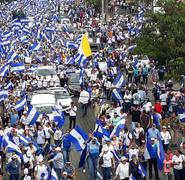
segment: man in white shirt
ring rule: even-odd
[[[171,137],[171,136],[169,132],[169,131],[166,130],[166,126],[162,126],[162,130],[161,133],[163,145],[165,152],[167,151],[170,143]]]
[[[71,102],[71,105],[69,111],[69,129],[71,129],[72,127],[72,123],[73,125],[73,129],[74,127],[75,129],[76,121],[76,116],[77,108],[74,104],[74,102]]]
[[[126,161],[128,160],[124,155],[122,158],[121,156],[120,162],[116,170],[116,175],[115,179],[119,174],[119,178],[122,180],[123,179],[129,179],[129,163]]]
[[[82,118],[83,117],[85,117],[87,113],[87,108],[89,101],[89,99],[90,97],[88,92],[82,88],[81,87],[81,91],[80,96],[78,101],[81,105]]]
[[[167,92],[166,94],[164,90],[163,90],[161,95],[160,96],[161,104],[164,112],[166,112],[168,110],[167,107],[167,99],[168,97]]]

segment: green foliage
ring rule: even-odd
[[[95,7],[97,12],[98,10],[100,12],[102,4],[101,6],[101,0],[86,0],[88,4],[93,4]]]
[[[185,57],[185,32],[184,34],[185,26],[185,4],[183,3],[178,3],[174,0],[168,0],[164,1],[160,1],[160,6],[164,8],[166,14],[154,13],[147,14],[147,21],[148,21],[143,30],[141,38],[138,39],[136,43],[138,45],[135,51],[137,53],[143,54],[147,54],[150,58],[152,58],[156,60],[161,64],[165,65],[166,64],[172,59],[176,60],[177,59],[183,57]]]

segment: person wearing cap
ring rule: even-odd
[[[34,171],[34,176],[35,180],[46,179],[47,179],[48,175],[48,168],[44,163],[43,157],[41,155],[38,159],[38,164],[35,166]]]
[[[139,163],[138,159],[134,153],[131,158],[130,164],[129,165],[129,169],[130,173],[133,178],[134,179],[141,180],[141,175],[138,171],[138,167]]]
[[[129,155],[129,161],[133,160],[132,159],[132,156],[135,155],[136,157],[137,158],[138,158],[139,152],[139,150],[136,144],[132,144],[129,149],[128,151]]]
[[[156,127],[156,125],[157,124],[153,123],[151,128],[148,129],[147,134],[148,132],[148,137],[149,139],[153,138],[158,139],[162,139],[160,132]]]
[[[148,159],[149,167],[149,178],[152,179],[153,175],[152,167],[154,167],[154,170],[156,179],[159,179],[159,177],[157,163],[157,145],[155,141],[156,140],[153,136],[151,139],[150,137],[150,142],[152,147],[151,152],[148,153],[150,153],[150,157],[149,158],[146,158],[144,154],[144,156],[147,160]]]
[[[24,168],[27,168],[29,172],[28,173],[30,176],[32,174],[33,170],[34,158],[31,152],[27,150],[27,151],[23,156]]]
[[[166,153],[167,149],[168,150],[171,138],[171,136],[169,132],[168,130],[167,132],[167,127],[166,126],[162,126],[161,137],[162,135],[162,141],[163,147]]]
[[[98,156],[100,157],[99,160],[99,166],[100,164],[102,168],[103,178],[104,180],[108,180],[111,179],[112,171],[115,167],[115,165],[114,158],[112,153],[107,146],[104,146],[102,149],[102,151],[100,155]]]
[[[92,180],[97,179],[97,172],[98,160],[99,156],[100,144],[97,139],[96,137],[92,137],[92,138],[88,144],[87,145],[87,154],[88,152],[87,160],[87,164],[89,172],[89,174],[90,178],[88,179]]]
[[[67,177],[67,180],[70,179],[71,179],[71,180],[75,178],[75,169],[73,165],[72,165],[70,161],[66,162],[66,163],[63,168],[62,170],[62,174],[66,176],[64,177]]]
[[[62,178],[61,174],[62,176],[62,169],[64,166],[64,160],[63,155],[61,151],[61,148],[59,147],[57,147],[55,148],[56,154],[53,158],[48,161],[48,163],[53,162],[54,162],[54,167],[56,171],[58,178],[61,179]]]
[[[12,180],[19,180],[20,172],[20,163],[17,158],[17,155],[13,155],[10,162],[7,164],[6,169],[6,170],[9,175],[9,179]]]
[[[120,162],[117,167],[116,170],[116,177],[115,175],[114,179],[118,177],[119,175],[120,180],[129,180],[129,163],[127,162],[128,160],[124,155],[122,158],[121,156]]]
[[[23,174],[24,172],[24,177],[23,175],[22,180],[31,180],[31,175],[30,177],[29,172],[27,168],[25,168]]]

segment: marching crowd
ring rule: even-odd
[[[71,156],[75,147],[80,156],[79,168],[83,168],[83,173],[87,173],[88,179],[92,180],[101,179],[105,180],[116,179],[126,180],[133,179],[139,180],[165,177],[167,179],[182,180],[185,174],[185,142],[183,138],[181,145],[177,142],[181,138],[180,129],[180,122],[184,120],[185,87],[178,90],[174,87],[174,83],[170,80],[164,84],[165,67],[158,67],[157,63],[153,61],[147,64],[138,62],[138,57],[131,56],[136,45],[129,43],[135,38],[139,38],[144,21],[145,8],[139,7],[127,6],[124,1],[112,0],[111,5],[113,12],[120,7],[129,7],[132,14],[120,15],[115,14],[115,18],[110,19],[107,23],[101,23],[95,8],[91,5],[84,7],[83,2],[78,6],[74,6],[73,1],[62,1],[64,8],[64,13],[70,20],[75,28],[71,29],[70,25],[61,24],[60,14],[56,12],[59,1],[51,1],[48,6],[48,1],[19,1],[0,5],[0,59],[1,63],[0,72],[0,107],[1,111],[0,126],[0,179],[7,178],[14,180],[22,179],[27,180],[45,180],[50,179],[55,180],[84,179],[77,176],[77,168],[71,160]],[[48,82],[34,73],[38,66],[51,65],[56,67],[61,86],[68,89],[68,78],[66,72],[70,69],[80,70],[83,75],[80,77],[81,89],[77,105],[73,101],[68,109],[64,109],[69,126],[66,130],[45,114],[40,115],[33,124],[29,122],[30,114],[31,99],[34,91],[55,86],[52,74]],[[84,33],[83,29],[93,37],[93,41],[100,46],[96,53],[84,60],[78,58],[78,48]],[[88,109],[93,110],[95,127],[93,131],[84,132],[79,126],[77,114],[84,120],[87,115]],[[26,15],[23,17],[12,15],[12,11],[21,10]],[[99,67],[102,61],[107,63],[105,67]],[[164,176],[160,175],[163,170]]]

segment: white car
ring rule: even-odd
[[[39,112],[42,114],[45,113],[48,115],[50,120],[54,119],[53,118],[53,114],[52,116],[53,111],[53,107],[54,109],[56,105],[56,101],[54,93],[52,93],[48,91],[35,91],[33,95],[31,101],[31,105],[34,106],[37,110]]]
[[[70,107],[72,100],[70,95],[67,89],[62,87],[53,87],[55,88],[51,88],[47,89],[49,90],[53,93],[54,93],[56,101],[56,104],[59,108],[61,105],[63,109],[65,109],[69,107]]]
[[[44,78],[45,77],[46,77],[46,81],[49,82],[52,78],[55,83],[54,86],[57,87],[61,86],[60,85],[60,81],[56,71],[54,67],[52,66],[42,66],[38,67],[38,68],[36,72],[36,76],[41,76],[42,81]]]

